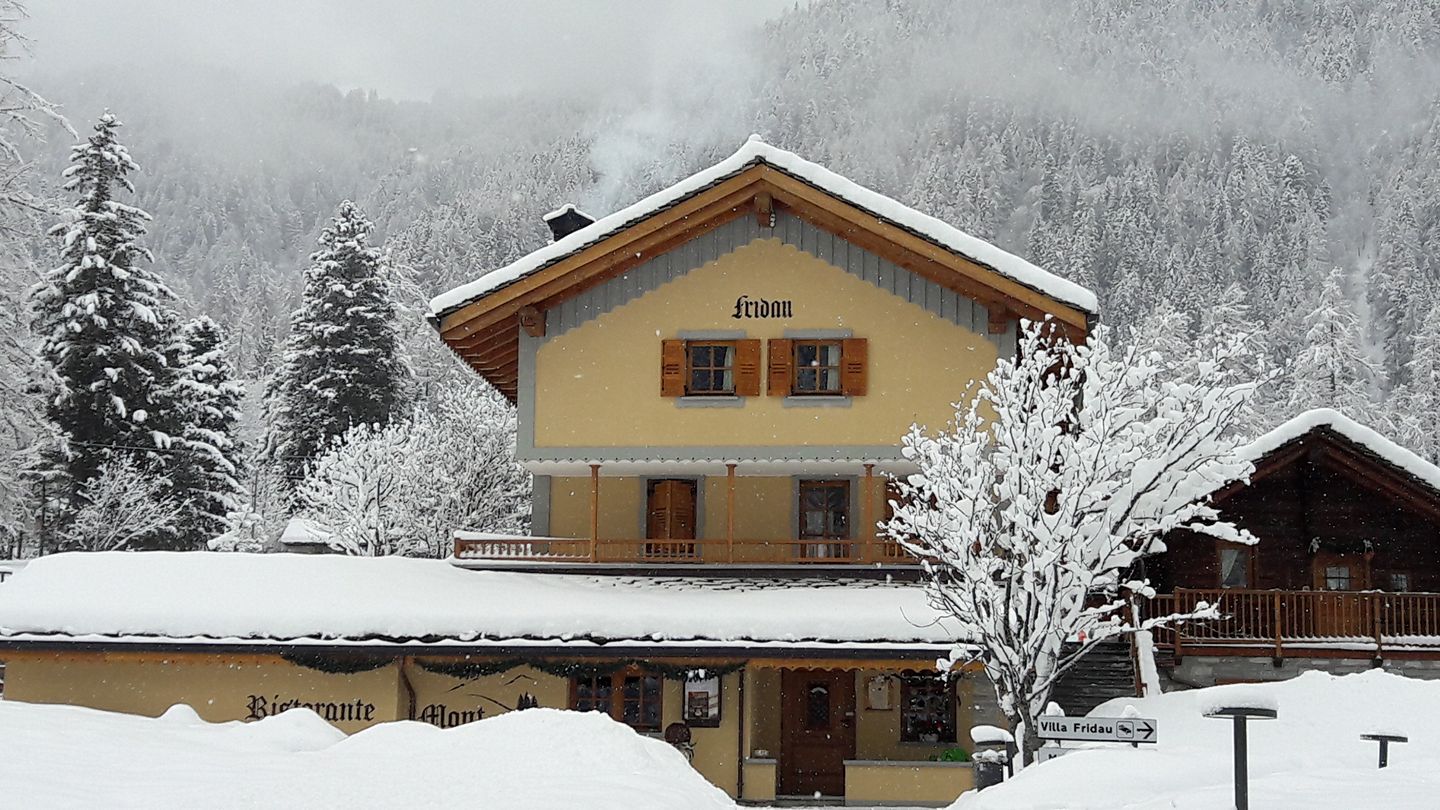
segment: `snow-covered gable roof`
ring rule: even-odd
[[[1325,430],[1340,436],[1380,462],[1413,479],[1440,496],[1440,468],[1368,427],[1333,409],[1315,409],[1300,414],[1261,436],[1243,448],[1244,456],[1257,465],[1278,450],[1319,430]]]
[[[1092,291],[1050,273],[1021,258],[785,150],[770,145],[754,135],[738,151],[726,159],[640,201],[607,216],[504,267],[493,270],[472,281],[434,297],[429,304],[433,315],[440,317],[569,256],[754,165],[766,164],[911,232],[1042,294],[1092,315],[1098,313],[1098,300]]]
[[[602,643],[713,646],[935,645],[954,640],[927,604],[922,586],[878,581],[775,580],[579,575],[461,570],[442,560],[317,555],[189,552],[63,553],[36,560],[0,587],[0,642],[34,641],[191,642],[250,644],[286,643],[541,644],[569,645]]]

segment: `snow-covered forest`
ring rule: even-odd
[[[155,257],[144,265],[172,291],[176,322],[213,318],[243,395],[236,405],[234,508],[255,516],[256,503],[280,499],[265,453],[296,439],[287,480],[299,478],[344,427],[299,440],[267,415],[301,352],[290,330],[322,235],[351,199],[370,223],[366,244],[392,310],[383,316],[404,365],[390,412],[402,419],[481,384],[449,358],[420,315],[428,296],[531,251],[549,239],[539,214],[571,201],[598,215],[647,194],[731,152],[752,132],[1095,289],[1116,335],[1138,333],[1168,351],[1185,352],[1221,318],[1261,328],[1261,353],[1279,379],[1258,397],[1255,431],[1309,406],[1333,405],[1366,420],[1433,460],[1440,456],[1440,365],[1440,48],[1440,6],[1428,0],[1129,0],[909,2],[819,0],[795,6],[719,52],[697,52],[667,69],[596,91],[478,97],[443,92],[426,102],[390,100],[371,91],[259,80],[216,68],[118,81],[92,71],[27,77],[27,87],[56,106],[83,139],[107,108],[126,124],[118,133],[135,164],[123,202],[149,214],[139,243]],[[40,104],[29,115],[34,131],[2,121],[0,181],[28,192],[5,218],[0,321],[1,524],[14,536],[37,525],[38,482],[49,443],[44,385],[26,385],[43,350],[29,290],[66,259],[51,229],[77,201],[63,186],[74,137]],[[436,439],[375,435],[363,440],[432,447]],[[514,529],[524,521],[511,514],[482,529]],[[7,29],[25,33],[25,21],[7,12]]]

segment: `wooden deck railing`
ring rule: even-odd
[[[1299,591],[1219,589],[1176,589],[1175,593],[1158,595],[1145,605],[1145,617],[1195,612],[1201,602],[1217,606],[1221,615],[1219,619],[1187,621],[1156,631],[1156,641],[1173,646],[1178,656],[1188,647],[1267,647],[1275,657],[1283,657],[1286,647],[1332,647],[1380,651],[1399,648],[1440,648],[1440,594],[1337,591]]]
[[[898,544],[882,540],[806,540],[700,539],[696,540],[602,539],[593,543],[590,539],[509,537],[476,539],[457,537],[454,542],[454,555],[457,560],[497,560],[535,562],[669,563],[796,564],[899,564],[916,562]]]

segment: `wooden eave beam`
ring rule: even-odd
[[[549,266],[460,308],[441,319],[440,332],[448,340],[459,339],[507,315],[515,314],[527,301],[522,301],[538,292],[541,299],[553,294],[558,280],[560,289],[574,284],[565,278],[576,270],[593,267],[597,261],[608,258],[614,263],[618,254],[648,252],[647,243],[664,242],[667,230],[679,225],[683,230],[691,217],[703,217],[704,212],[749,205],[752,195],[746,189],[754,183],[759,167],[754,167],[716,185],[671,208],[656,213],[609,237]]]

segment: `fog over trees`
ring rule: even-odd
[[[1127,0],[903,2],[816,0],[786,10],[711,47],[679,49],[655,69],[601,80],[554,75],[510,93],[471,94],[463,80],[423,102],[218,66],[123,71],[47,69],[26,81],[83,132],[107,108],[123,118],[125,143],[136,162],[134,205],[153,216],[144,240],[183,317],[213,317],[245,389],[240,446],[262,447],[262,393],[277,370],[316,241],[343,200],[353,200],[375,225],[369,242],[384,251],[418,406],[457,380],[479,383],[447,355],[422,318],[427,297],[525,254],[549,241],[540,214],[568,201],[603,215],[725,156],[752,132],[1096,290],[1117,335],[1166,330],[1165,346],[1184,350],[1219,319],[1260,328],[1259,351],[1280,378],[1259,396],[1252,432],[1283,420],[1297,404],[1336,404],[1434,459],[1440,412],[1413,412],[1436,388],[1434,312],[1440,304],[1440,6],[1428,0]],[[58,210],[72,137],[43,112],[31,116],[45,140],[6,130],[17,149],[4,168],[24,165],[27,197]],[[1,296],[8,311],[22,304],[28,285],[61,260],[46,217],[6,238]],[[13,347],[0,366],[0,392],[30,368]],[[5,452],[20,458],[43,432],[32,426],[6,439]],[[65,51],[64,29],[52,27],[36,47]],[[32,421],[8,412],[0,423]]]

